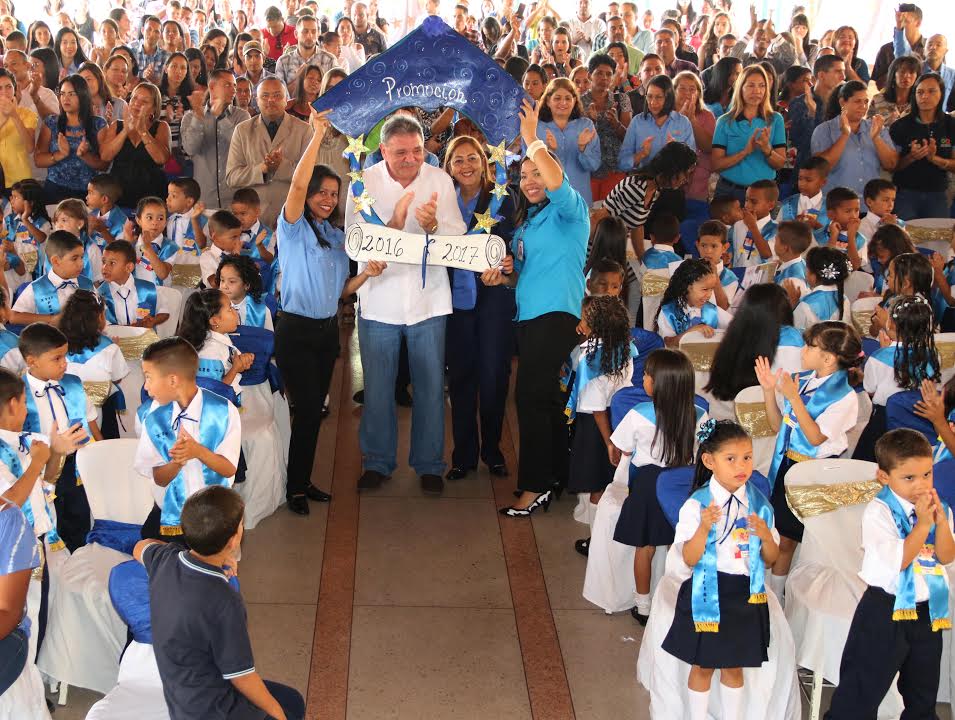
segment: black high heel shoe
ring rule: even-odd
[[[551,491],[547,491],[538,496],[532,503],[525,508],[516,508],[512,506],[499,509],[499,513],[510,517],[524,517],[529,516],[542,507],[544,512],[548,512],[552,497]]]

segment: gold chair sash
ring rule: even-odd
[[[955,342],[949,341],[935,343],[939,354],[941,369],[946,369],[955,367]]]
[[[171,274],[171,284],[181,287],[190,288],[194,288],[198,287],[201,277],[201,272],[199,264],[173,264]]]
[[[20,258],[23,263],[27,275],[31,275],[33,272],[38,262],[38,253],[36,249],[31,249],[27,248],[22,250],[19,254]]]
[[[642,293],[643,297],[661,296],[663,295],[669,283],[669,277],[649,272],[644,275],[642,282]]]
[[[872,322],[872,310],[865,310],[863,311],[852,311],[852,323],[862,337],[868,337]]]
[[[147,329],[142,334],[135,336],[113,338],[116,343],[120,348],[126,360],[141,360],[146,347],[159,340],[159,337],[153,329]]]
[[[802,520],[848,506],[867,503],[873,499],[881,489],[881,484],[874,480],[837,484],[829,484],[786,486],[785,490],[788,505],[796,516]]]
[[[776,434],[770,425],[768,419],[764,402],[754,402],[752,403],[737,403],[735,406],[735,411],[738,422],[747,432],[752,438],[762,438],[772,436]]]
[[[709,372],[711,369],[715,353],[719,343],[687,343],[680,345],[679,349],[690,359],[695,371],[700,372]]]
[[[952,236],[952,228],[935,228],[906,225],[905,229],[913,241],[917,244],[929,242],[939,242],[950,243]]]
[[[85,381],[83,385],[87,395],[90,400],[95,407],[101,408],[110,394],[112,387],[112,383],[108,381]]]

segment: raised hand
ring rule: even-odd
[[[883,129],[885,124],[885,120],[883,116],[879,114],[875,114],[870,121],[870,136],[873,140],[880,134]]]
[[[76,155],[81,158],[90,151],[91,147],[85,135],[84,136],[81,141],[76,150]]]
[[[239,372],[243,372],[249,369],[252,365],[254,361],[254,353],[239,353],[241,354],[234,355],[232,361],[232,365],[237,368]]]
[[[578,147],[582,152],[593,139],[596,135],[596,130],[591,127],[590,128],[586,128],[578,135]]]
[[[61,160],[70,154],[70,148],[68,138],[64,133],[61,132],[57,134],[57,152],[61,154]]]
[[[537,130],[539,119],[539,112],[529,100],[525,99],[522,103],[521,111],[519,112],[521,137],[526,145],[532,144],[537,138]]]
[[[767,155],[772,152],[772,147],[770,141],[770,131],[768,127],[759,130],[756,139],[756,145]]]
[[[778,375],[777,385],[782,395],[788,400],[793,401],[798,397],[799,393],[798,385],[792,376],[788,373],[780,371]]]
[[[556,152],[558,149],[558,143],[554,135],[550,129],[547,129],[545,135],[545,142],[547,146],[552,152]]]
[[[409,191],[400,198],[395,207],[389,226],[394,229],[403,230],[406,223],[409,209],[415,195],[414,191]]]
[[[700,527],[709,531],[713,524],[719,521],[722,514],[721,507],[714,502],[707,507],[701,509]]]
[[[420,227],[426,231],[433,232],[436,226],[436,217],[438,196],[438,192],[433,192],[429,201],[415,209],[415,217]]]
[[[52,451],[58,454],[66,455],[73,452],[85,443],[88,439],[88,434],[81,424],[75,425],[62,432],[59,431],[58,424],[54,422],[50,432]]]
[[[188,102],[195,115],[201,118],[204,116],[204,106],[205,92],[201,90],[196,90],[188,96]]]
[[[309,123],[313,131],[314,135],[319,141],[323,139],[327,131],[330,124],[328,118],[331,111],[327,110],[320,113],[316,112],[314,108],[310,108],[310,112]]]
[[[935,494],[931,491],[924,493],[917,498],[915,502],[916,525],[927,526],[934,523],[935,513]]]
[[[755,367],[755,372],[759,385],[765,390],[775,390],[781,370],[773,372],[769,359],[765,357],[761,356],[756,358]]]
[[[914,403],[913,408],[914,413],[918,416],[928,420],[936,427],[946,424],[948,422],[946,418],[944,400],[942,394],[938,392],[937,386],[932,380],[924,379],[920,386],[920,390],[922,399]]]
[[[380,276],[387,267],[387,263],[382,261],[369,260],[366,265],[363,272],[370,277],[375,277]]]

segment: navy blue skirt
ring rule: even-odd
[[[610,464],[607,448],[593,415],[589,413],[577,413],[574,423],[574,431],[569,466],[568,491],[572,493],[593,493],[603,491],[613,479],[615,468]]]
[[[614,540],[623,544],[638,547],[670,545],[673,541],[675,529],[666,517],[659,503],[656,492],[658,476],[665,468],[655,465],[646,465],[638,468],[630,467],[629,495],[623,504],[615,531]]]
[[[692,612],[692,578],[685,580],[679,591],[672,624],[662,644],[664,650],[686,663],[704,668],[758,667],[768,660],[768,648],[770,637],[770,623],[768,603],[750,604],[749,576],[718,573],[720,619],[718,632],[696,632]]]

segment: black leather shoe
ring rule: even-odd
[[[501,463],[488,466],[490,474],[497,477],[507,477],[509,474],[506,464]]]
[[[308,501],[305,495],[296,495],[288,498],[288,509],[294,513],[301,515],[308,515],[310,512]]]
[[[462,479],[467,476],[470,471],[471,470],[458,467],[452,467],[445,476],[445,479],[449,481],[454,481]]]
[[[383,474],[373,470],[366,470],[361,476],[358,481],[357,486],[358,491],[369,490],[379,488],[386,478]]]
[[[644,615],[638,612],[637,607],[633,607],[630,612],[633,618],[642,626],[646,627],[650,615]]]
[[[424,474],[420,476],[421,490],[428,494],[442,494],[444,487],[444,482],[440,475],[430,474]]]
[[[313,501],[326,503],[330,501],[332,497],[331,495],[310,484],[306,489],[305,494],[308,499]]]
[[[589,555],[589,550],[590,538],[576,540],[574,546],[576,551],[583,556],[588,557]]]

